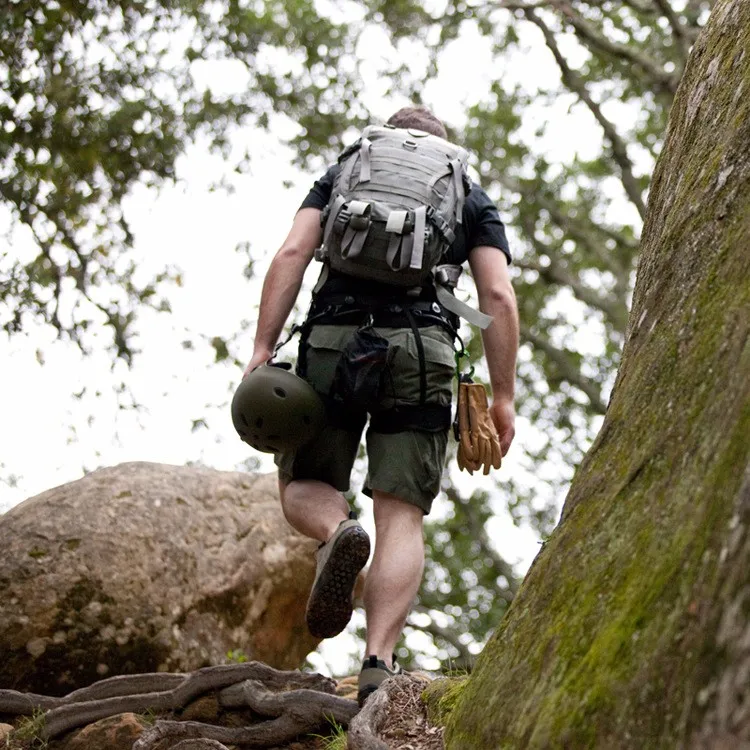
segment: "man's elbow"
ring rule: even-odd
[[[511,312],[516,315],[517,307],[515,294],[511,285],[507,284],[494,284],[485,289],[480,291],[480,305],[482,309],[490,311],[494,314]]]

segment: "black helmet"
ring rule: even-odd
[[[260,452],[274,453],[296,449],[316,436],[324,425],[325,409],[321,398],[308,383],[282,366],[276,365],[262,365],[247,375],[237,388],[231,406],[231,413],[234,426],[243,441]]]

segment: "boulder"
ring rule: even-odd
[[[108,676],[160,671],[185,672],[238,657],[261,661],[280,669],[296,669],[318,642],[309,635],[304,620],[306,600],[314,575],[315,543],[297,534],[286,522],[280,510],[276,477],[138,462],[98,470],[77,481],[52,489],[15,506],[0,519],[0,687],[59,696]]]
[[[100,720],[72,733],[56,744],[56,750],[92,750],[96,749],[117,750],[132,750],[133,745],[141,734],[147,723],[144,719],[131,713],[124,713]]]

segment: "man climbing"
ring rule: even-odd
[[[488,195],[465,174],[466,151],[448,143],[444,125],[425,107],[407,107],[395,113],[384,127],[371,127],[315,184],[297,212],[289,234],[270,265],[263,287],[253,354],[244,377],[269,361],[299,292],[305,270],[315,255],[325,262],[301,336],[297,370],[325,403],[325,425],[316,437],[299,448],[276,452],[281,500],[286,519],[297,531],[320,542],[317,571],[307,608],[307,626],[317,637],[332,637],[343,630],[351,617],[353,584],[370,555],[370,540],[344,498],[367,418],[368,473],[363,491],[374,499],[375,549],[363,592],[367,629],[366,655],[359,683],[360,703],[398,668],[392,655],[421,582],[424,564],[423,521],[439,491],[450,425],[455,334],[459,315],[485,327],[482,334],[492,393],[489,411],[504,456],[514,437],[514,382],[518,335],[517,309],[508,271],[510,256],[503,224]],[[475,281],[481,313],[458,302],[452,294],[457,272],[467,260]]]

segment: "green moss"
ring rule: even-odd
[[[47,550],[37,547],[33,547],[28,553],[29,556],[35,559],[39,559],[44,557],[48,554]]]
[[[448,718],[453,710],[467,680],[466,677],[452,677],[438,679],[430,683],[423,693],[421,697],[426,706],[428,721],[435,726],[444,726]]]

